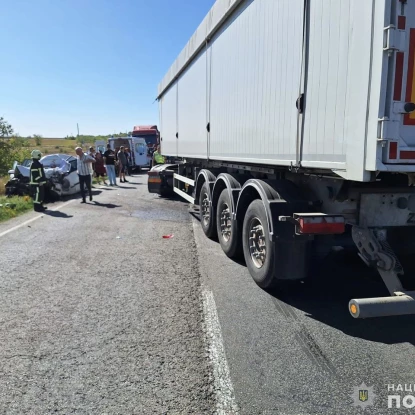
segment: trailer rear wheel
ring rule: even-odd
[[[210,238],[215,238],[217,234],[216,225],[216,218],[213,212],[212,205],[210,198],[210,193],[208,188],[208,184],[205,182],[202,187],[200,193],[199,197],[200,219],[202,228],[206,236]]]
[[[243,246],[243,251],[246,263],[250,273],[255,282],[262,288],[271,288],[275,283],[275,278],[273,270],[274,258],[274,253],[273,244],[269,237],[268,224],[268,220],[262,200],[254,200],[249,206],[245,215],[242,234]]]
[[[231,206],[232,206],[229,193],[227,189],[224,189],[221,193],[218,200],[216,218],[218,238],[224,253],[230,258],[238,256],[241,252],[241,233],[237,221],[232,219],[232,213]]]

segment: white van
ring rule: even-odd
[[[107,144],[110,144],[112,150],[117,151],[122,146],[130,149],[132,157],[132,167],[133,171],[139,171],[143,168],[151,167],[147,155],[147,145],[145,139],[140,137],[113,137],[108,139],[108,142],[101,140],[95,142],[95,150],[104,153],[107,149]]]

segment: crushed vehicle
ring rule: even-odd
[[[58,200],[65,196],[69,196],[80,192],[79,178],[77,172],[77,159],[73,156],[66,154],[54,154],[45,156],[39,161],[43,164],[46,177],[48,180],[45,191],[45,198],[47,202],[50,202]],[[9,172],[10,179],[6,185],[6,195],[9,196],[17,195],[22,196],[27,195],[31,195],[30,178],[30,167],[33,160],[27,159],[21,163],[15,162],[12,169]]]

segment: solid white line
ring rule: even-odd
[[[44,216],[45,215],[41,214],[37,216],[24,222],[1,233],[0,232],[0,237],[5,236],[5,235],[14,231],[20,228],[25,226],[30,223]],[[48,209],[48,210],[53,211],[55,211],[64,207],[73,202],[75,200],[71,200],[67,202],[66,202],[61,205],[57,206],[57,207],[52,209]]]
[[[235,396],[225,352],[219,319],[213,293],[210,289],[202,284],[202,293],[201,291],[204,319],[204,325],[208,352],[213,371],[214,387],[214,391],[216,403],[216,414],[221,415],[238,415],[238,407],[236,403]],[[200,229],[199,224],[194,218],[192,220],[195,242],[198,250],[203,250],[199,240]]]
[[[204,317],[208,346],[209,356],[213,367],[214,385],[216,400],[216,413],[219,415],[225,415],[238,414],[238,409],[235,401],[233,385],[231,381],[229,369],[226,358],[219,319],[217,313],[216,306],[213,293],[205,287],[202,291],[202,299],[203,303]]]

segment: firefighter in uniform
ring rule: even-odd
[[[46,207],[43,206],[43,204],[45,193],[45,189],[44,187],[47,182],[43,166],[40,162],[42,155],[39,150],[32,150],[31,156],[33,161],[30,168],[30,184],[32,188],[34,204],[34,210],[37,212],[42,212],[46,210]]]
[[[158,144],[156,151],[154,151],[153,156],[153,166],[161,164],[164,164],[165,162],[164,155],[163,157],[160,153],[160,147]]]

